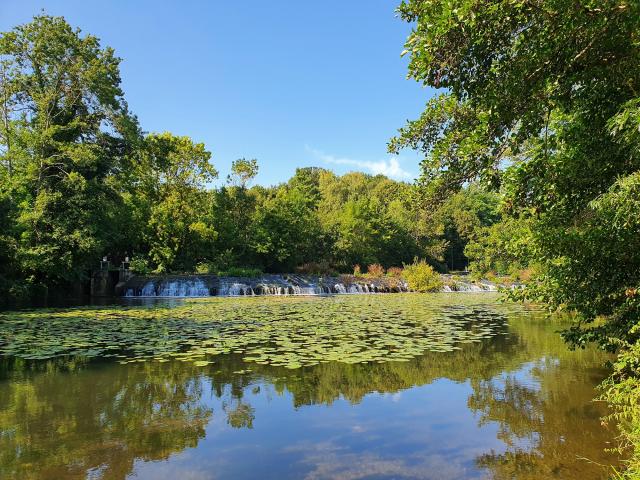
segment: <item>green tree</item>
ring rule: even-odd
[[[487,227],[482,227],[476,236],[469,241],[464,249],[464,254],[468,258],[470,271],[476,276],[485,277],[489,274],[520,276],[522,271],[528,267],[531,253],[532,234],[527,223],[517,218],[507,217],[504,220]]]
[[[506,212],[531,220],[533,257],[542,266],[541,287],[528,291],[555,306],[566,305],[579,311],[587,322],[624,304],[624,290],[640,282],[638,270],[629,266],[639,262],[635,252],[607,256],[607,272],[626,272],[613,281],[597,276],[594,262],[578,260],[588,238],[595,243],[592,202],[639,169],[638,141],[640,54],[634,35],[640,24],[640,5],[624,1],[588,2],[578,9],[573,2],[559,0],[542,2],[498,1],[489,3],[469,0],[455,4],[447,1],[429,2],[417,0],[402,3],[399,10],[404,19],[417,24],[405,47],[411,56],[410,75],[420,81],[448,91],[430,102],[420,119],[409,123],[390,144],[391,151],[410,146],[424,151],[423,180],[433,193],[459,187],[464,182],[479,178],[486,183],[503,188]],[[564,265],[571,265],[572,276],[567,276]]]
[[[195,143],[188,137],[178,137],[166,132],[161,134],[151,134],[146,137],[137,162],[135,180],[135,193],[138,197],[141,207],[146,210],[141,216],[147,219],[146,239],[150,257],[159,272],[179,270],[193,270],[197,262],[205,260],[212,254],[212,243],[215,239],[216,233],[209,217],[210,209],[208,205],[209,197],[205,189],[207,184],[217,176],[217,172],[209,161],[211,156],[202,143]]]
[[[322,245],[320,225],[314,211],[308,206],[304,193],[296,188],[289,188],[282,186],[276,193],[265,200],[255,212],[251,241],[251,245],[261,265],[266,269],[272,271],[292,271],[296,266],[309,261],[317,260],[316,254]]]
[[[235,185],[243,189],[245,189],[249,182],[255,178],[259,170],[258,164],[256,159],[246,160],[245,157],[232,162],[231,173],[227,178],[227,182]]]
[[[213,260],[215,267],[224,270],[236,266],[254,265],[256,261],[250,246],[253,216],[258,203],[264,201],[265,193],[261,187],[247,188],[247,184],[254,178],[258,171],[258,165],[256,160],[249,161],[242,159],[232,162],[232,173],[227,180],[228,185],[221,188],[214,192],[212,212],[214,224],[219,237],[216,243],[218,253]]]
[[[640,3],[621,0],[575,2],[567,0],[426,1],[408,0],[399,5],[400,16],[416,25],[405,46],[410,58],[409,75],[424,84],[444,91],[428,103],[422,117],[409,123],[389,145],[392,152],[408,146],[424,152],[422,184],[436,198],[473,180],[502,190],[506,212],[528,223],[531,230],[530,256],[540,272],[521,296],[579,312],[579,322],[565,337],[578,346],[592,340],[608,348],[631,348],[636,342],[640,306],[635,293],[640,285],[640,250],[634,247],[640,232],[637,217],[637,177],[640,166],[638,128],[640,121],[640,52],[637,33],[640,28]],[[638,373],[621,367],[616,374],[620,380]],[[604,324],[592,325],[596,319],[602,319]]]
[[[123,159],[138,135],[136,120],[129,113],[120,88],[119,61],[111,48],[101,48],[98,39],[90,35],[82,36],[79,30],[73,30],[63,18],[39,15],[31,22],[0,34],[0,98],[1,120],[0,177],[6,185],[3,190],[19,209],[15,218],[16,255],[23,275],[33,283],[56,283],[80,279],[121,232],[109,231],[110,217],[120,200],[112,179],[123,166]]]
[[[499,208],[499,199],[498,195],[483,190],[472,184],[446,199],[443,204],[435,214],[435,219],[443,224],[444,231],[443,236],[446,242],[445,257],[445,263],[452,270],[462,270],[469,264],[465,249],[469,242],[477,240],[487,232],[484,228],[489,227],[499,221],[500,217]]]

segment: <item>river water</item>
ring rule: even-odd
[[[175,301],[168,303],[137,303],[114,306],[28,310],[0,314],[0,345],[5,353],[0,362],[0,479],[344,479],[605,479],[610,472],[601,465],[616,464],[616,457],[604,450],[614,445],[615,431],[600,424],[605,407],[593,401],[596,386],[606,375],[604,354],[593,350],[569,351],[556,332],[567,324],[534,308],[499,304],[496,294],[388,294],[380,295],[282,299],[258,298]],[[116,350],[115,340],[125,344],[115,358],[100,352]],[[209,354],[183,352],[209,344]],[[165,332],[162,346],[151,341]],[[153,345],[153,358],[148,358],[149,345]]]

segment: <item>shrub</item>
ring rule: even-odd
[[[443,286],[442,280],[439,274],[424,260],[419,260],[416,258],[412,264],[404,266],[403,277],[407,282],[409,288],[414,291],[421,292],[428,292],[439,291]]]
[[[353,275],[343,274],[341,274],[338,278],[339,283],[341,283],[347,288],[351,286],[354,282],[355,279]]]
[[[367,274],[369,277],[378,278],[384,276],[385,270],[383,266],[379,264],[372,264],[367,267]]]
[[[362,276],[361,268],[359,264],[354,265],[353,276],[357,277]]]
[[[307,275],[332,276],[336,275],[335,269],[327,262],[310,262],[296,267],[296,272],[300,274]]]
[[[403,269],[399,267],[390,267],[389,269],[388,267],[386,274],[390,277],[401,277],[403,272]]]
[[[258,268],[244,267],[232,267],[222,271],[217,271],[218,276],[225,277],[242,277],[255,278],[259,277],[263,274],[262,270]]]
[[[145,275],[150,274],[152,270],[147,260],[143,257],[136,256],[132,258],[129,264],[129,267],[131,271],[137,274]]]
[[[262,269],[250,267],[237,267],[233,266],[222,269],[218,266],[216,262],[203,262],[196,265],[196,273],[201,274],[211,274],[223,277],[242,277],[255,278],[259,277],[263,274]]]
[[[197,264],[195,269],[196,273],[201,274],[211,274],[216,272],[216,266],[211,262],[202,262]]]

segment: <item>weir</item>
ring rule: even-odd
[[[315,276],[266,274],[258,278],[236,277],[221,277],[210,275],[134,276],[119,288],[118,294],[128,297],[199,297],[220,296],[224,297],[245,296],[318,295],[391,293],[410,292],[407,282],[399,278],[391,277],[370,278],[345,275],[338,277],[325,277]],[[442,292],[473,292],[496,291],[498,286],[489,282],[474,282],[447,278]]]

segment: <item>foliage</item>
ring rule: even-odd
[[[145,275],[149,274],[152,270],[146,258],[138,256],[136,256],[131,259],[130,264],[130,270],[136,274]]]
[[[528,260],[531,256],[530,250],[531,246],[531,233],[526,222],[515,218],[507,217],[502,221],[489,227],[484,227],[467,245],[464,251],[470,262],[469,269],[475,277],[485,277],[489,274],[500,275],[516,275],[528,266]]]
[[[402,268],[398,267],[391,267],[387,269],[386,275],[390,277],[401,277],[403,270]]]
[[[621,453],[627,450],[634,452],[640,451],[640,371],[638,359],[640,358],[640,344],[636,342],[624,349],[615,362],[613,374],[600,385],[601,394],[600,399],[605,401],[610,405],[611,413],[606,417],[607,421],[620,425],[621,435],[621,440],[619,449]],[[617,477],[631,479],[640,477],[640,464],[635,456],[626,464],[627,468]],[[640,305],[636,310],[640,314]]]
[[[310,275],[327,276],[335,276],[336,272],[332,266],[326,261],[321,262],[311,262],[305,263],[296,267],[296,272],[302,274]]]
[[[419,292],[429,292],[438,291],[442,288],[443,284],[439,274],[424,260],[419,260],[416,258],[412,264],[404,265],[402,276],[407,282],[408,285],[411,290]]]
[[[440,1],[406,0],[399,7],[400,16],[416,25],[405,46],[410,57],[409,76],[443,92],[429,102],[420,118],[409,123],[389,145],[391,152],[408,146],[424,152],[422,183],[430,198],[438,200],[472,180],[502,191],[504,212],[526,225],[525,257],[522,261],[535,265],[536,274],[525,290],[517,291],[515,297],[546,302],[550,307],[577,311],[579,320],[564,336],[574,346],[593,341],[611,350],[636,352],[638,313],[627,293],[640,285],[638,194],[640,102],[640,56],[637,33],[640,28],[640,3],[618,0],[576,3],[568,0],[522,1]],[[489,269],[503,261],[482,240],[467,250],[473,257],[487,251],[492,258],[475,268]],[[508,241],[497,226],[491,234],[500,242]],[[639,450],[628,471],[638,471]],[[622,428],[638,429],[632,422]]]
[[[259,169],[258,164],[256,159],[247,160],[242,158],[232,162],[231,173],[227,179],[228,183],[234,184],[240,188],[245,189],[250,181],[253,180],[258,173]]]
[[[500,221],[501,216],[499,210],[499,196],[495,194],[482,189],[477,185],[471,185],[447,198],[434,215],[442,225],[444,232],[443,237],[447,244],[444,253],[444,261],[450,270],[462,270],[468,266],[469,259],[467,254],[466,247],[470,242],[486,240],[488,230],[493,225]]]
[[[252,231],[251,245],[257,255],[260,264],[272,271],[290,271],[307,259],[314,258],[314,254],[319,253],[317,240],[321,235],[321,228],[317,218],[306,204],[303,193],[297,189],[279,189],[274,196],[266,199],[260,208],[255,213]]]
[[[369,277],[376,278],[380,278],[384,276],[385,272],[385,270],[383,266],[379,264],[372,264],[367,266],[367,276]]]
[[[125,155],[138,136],[136,121],[129,113],[120,88],[119,60],[109,48],[101,48],[96,38],[90,35],[82,37],[79,30],[73,30],[62,18],[39,15],[32,22],[0,35],[0,68],[2,75],[0,86],[2,129],[0,156],[0,175],[5,193],[19,210],[15,213],[12,240],[23,276],[33,282],[54,283],[81,279],[94,259],[98,258],[107,244],[122,232],[108,232],[98,226],[110,222],[109,213],[117,207],[120,198],[112,181],[114,174],[122,167]]]
[[[148,210],[148,218],[145,240],[149,247],[149,256],[155,265],[158,272],[193,269],[193,263],[216,237],[216,231],[203,219],[208,212],[207,203],[208,198],[202,187],[217,176],[217,172],[209,162],[211,154],[206,151],[203,144],[195,144],[189,137],[177,137],[168,133],[148,135],[144,140],[144,145],[137,163],[137,178],[141,185],[138,191]]]
[[[262,269],[246,267],[230,267],[222,269],[214,262],[203,262],[196,265],[195,271],[199,274],[210,274],[222,277],[236,277],[255,278],[259,277],[263,274]]]
[[[257,278],[263,275],[263,271],[258,268],[236,267],[232,267],[225,270],[218,270],[217,273],[218,276],[231,277]]]

